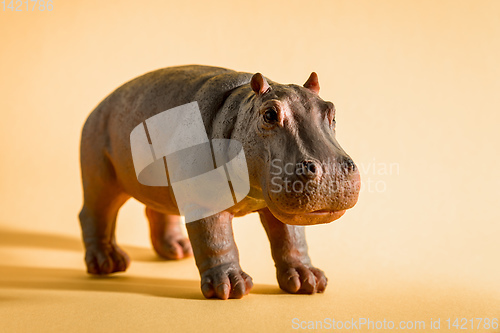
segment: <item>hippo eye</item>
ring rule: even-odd
[[[267,123],[272,124],[277,122],[278,120],[278,115],[276,111],[272,108],[268,108],[263,115],[264,121]]]
[[[333,118],[330,124],[331,129],[334,131],[335,131],[336,127],[336,123],[335,118]]]

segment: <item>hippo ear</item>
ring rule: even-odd
[[[310,76],[306,82],[304,83],[304,87],[309,89],[313,91],[314,93],[318,94],[320,89],[318,77],[316,73],[314,72],[313,71],[310,75]]]
[[[257,95],[261,95],[268,91],[270,87],[267,81],[261,73],[257,73],[253,75],[250,83],[253,90]]]

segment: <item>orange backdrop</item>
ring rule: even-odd
[[[55,0],[52,11],[11,12],[0,7],[0,152],[0,322],[10,330],[112,330],[187,331],[202,327],[209,330],[292,331],[292,318],[303,320],[366,318],[373,320],[427,320],[441,318],[441,331],[446,331],[446,318],[500,317],[500,214],[497,206],[500,195],[499,115],[500,95],[500,1],[369,1],[191,1],[69,1]],[[361,169],[364,186],[357,206],[335,223],[307,228],[312,261],[331,278],[326,294],[309,297],[279,294],[268,242],[255,214],[234,221],[243,269],[254,277],[255,291],[242,301],[212,302],[202,300],[193,259],[167,263],[157,260],[149,247],[147,224],[140,204],[131,199],[120,212],[117,236],[134,260],[128,272],[108,281],[86,278],[77,216],[81,203],[78,152],[80,130],[88,114],[108,93],[127,80],[156,68],[193,63],[221,66],[243,71],[260,72],[277,82],[302,84],[313,70],[319,74],[322,98],[335,102],[337,110],[337,138]]]

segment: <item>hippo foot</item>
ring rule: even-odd
[[[104,245],[100,244],[101,245],[93,245],[87,246],[85,260],[87,267],[87,273],[95,275],[104,275],[124,271],[129,267],[130,260],[127,254],[115,244],[108,244]]]
[[[172,260],[181,259],[193,255],[191,244],[188,238],[183,233],[181,229],[182,221],[180,216],[174,215],[169,215],[155,210],[147,206],[145,212],[150,225],[150,235],[152,244],[155,251],[159,256],[165,259]]]
[[[209,269],[201,274],[201,287],[203,295],[207,298],[217,298],[225,300],[229,298],[235,298],[239,299],[248,294],[253,285],[252,278],[247,274],[241,270],[239,264],[227,263]]]
[[[156,253],[161,257],[165,259],[172,260],[180,259],[194,255],[193,254],[191,244],[188,238],[183,236],[181,232],[178,232],[175,230],[172,231],[174,232],[165,234],[162,238],[157,238],[152,240],[153,247]]]
[[[324,292],[326,288],[328,280],[323,271],[311,266],[303,264],[299,262],[299,263],[290,264],[277,268],[277,277],[280,288],[288,293],[311,294]]]

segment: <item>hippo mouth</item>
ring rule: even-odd
[[[268,203],[268,208],[274,216],[284,223],[294,225],[307,225],[324,224],[332,222],[338,219],[343,216],[346,210],[318,210],[307,212],[294,213],[290,213],[284,212],[280,210],[274,205],[269,205]]]
[[[347,210],[340,210],[336,211],[332,210],[318,210],[314,211],[305,213],[301,213],[301,215],[320,216],[324,216],[335,215],[335,216],[339,215],[338,217],[342,216],[346,211]]]
[[[275,217],[284,223],[292,225],[307,225],[324,224],[332,222],[338,219],[343,216],[347,209],[339,210],[323,209],[311,211],[291,212],[287,212],[280,209],[269,195],[267,191],[267,184],[264,182],[263,189],[264,198],[267,204],[268,208]]]

